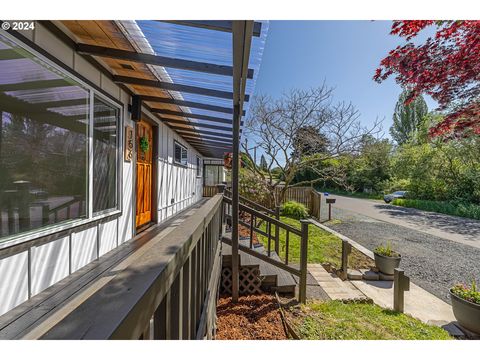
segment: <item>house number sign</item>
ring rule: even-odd
[[[134,145],[134,141],[133,128],[130,126],[126,126],[125,129],[125,146],[124,161],[127,162],[131,162],[133,155]]]

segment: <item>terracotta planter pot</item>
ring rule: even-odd
[[[471,331],[475,333],[480,334],[480,305],[465,300],[461,298],[456,295],[450,290],[451,299],[452,303],[452,309],[455,317],[460,325]]]
[[[379,271],[385,274],[389,275],[393,275],[394,273],[394,269],[399,267],[401,259],[401,257],[399,254],[398,257],[388,257],[374,252],[374,254],[375,264]]]

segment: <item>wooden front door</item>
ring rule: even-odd
[[[143,121],[137,123],[136,140],[137,157],[136,188],[136,228],[140,227],[152,221],[152,189],[153,149],[153,130],[151,125]]]

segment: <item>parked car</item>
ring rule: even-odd
[[[405,198],[407,195],[407,191],[396,191],[392,193],[384,195],[384,200],[386,203],[390,203],[391,202],[395,199],[400,198]]]

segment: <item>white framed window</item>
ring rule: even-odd
[[[202,175],[202,162],[200,157],[198,156],[196,156],[196,175],[197,177],[201,177]]]
[[[47,235],[116,213],[120,213],[121,165],[122,128],[121,105],[32,49],[5,32],[0,32],[0,48],[10,50],[17,55],[3,61],[0,70],[0,180],[0,242],[16,243]]]
[[[175,163],[183,166],[187,166],[188,162],[188,157],[187,148],[176,141],[174,141],[174,161]]]
[[[118,179],[119,167],[119,149],[121,145],[119,142],[120,135],[119,121],[120,109],[99,96],[95,93],[93,104],[93,132],[92,136],[93,146],[93,181],[92,185],[93,189],[93,213],[96,214],[104,213],[118,208],[118,191],[119,183]]]

